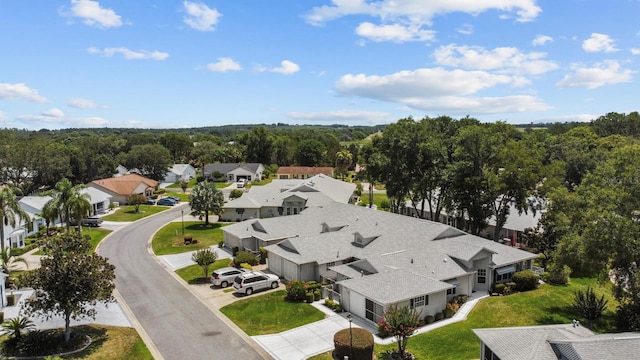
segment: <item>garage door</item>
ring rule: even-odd
[[[268,261],[268,267],[270,271],[279,276],[282,276],[282,258],[279,256],[273,254],[269,254],[267,261]]]
[[[298,278],[297,265],[287,260],[283,259],[282,266],[283,264],[283,275],[286,279],[291,280],[299,280]]]

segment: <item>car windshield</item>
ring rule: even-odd
[[[242,284],[242,280],[243,280],[241,276],[236,276],[234,280],[234,282],[238,284]]]

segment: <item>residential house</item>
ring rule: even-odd
[[[268,184],[261,186],[253,186],[239,198],[230,201],[224,204],[222,213],[220,217],[221,221],[240,221],[252,218],[264,218],[288,215],[296,215],[306,208],[320,206],[333,202],[347,203],[352,202],[354,198],[355,184],[349,183],[321,174],[308,179],[302,180],[291,179],[287,180],[274,180]]]
[[[169,170],[166,174],[163,182],[168,183],[177,183],[183,181],[188,181],[196,177],[196,169],[192,165],[188,164],[174,164]]]
[[[335,295],[344,309],[376,324],[391,305],[409,306],[418,310],[424,315],[433,315],[445,309],[447,301],[460,294],[470,295],[474,292],[488,292],[495,282],[507,282],[516,271],[529,269],[537,255],[472,235],[444,224],[337,202],[333,202],[322,206],[306,208],[300,215],[249,220],[223,228],[225,246],[254,251],[263,245],[268,252],[268,270],[288,280],[325,281],[331,284]]]
[[[640,349],[640,333],[620,333],[596,334],[575,322],[571,324],[547,325],[539,326],[472,329],[481,341],[481,349],[480,360],[518,360],[525,359],[548,360],[624,360],[638,358],[638,349]]]
[[[89,186],[81,190],[81,192],[89,194],[90,200],[92,207],[91,215],[96,215],[105,213],[109,209],[113,196],[106,192],[96,187],[89,187]]]
[[[111,196],[111,201],[126,205],[130,196],[134,194],[143,194],[147,196],[151,196],[154,190],[158,188],[159,183],[155,180],[149,179],[137,174],[129,174],[121,176],[91,181],[87,186],[89,188],[94,188],[104,192]]]
[[[211,178],[216,173],[222,174],[227,181],[236,182],[242,179],[248,181],[261,180],[264,169],[263,165],[259,163],[214,163],[205,165],[203,169],[203,176],[206,178]]]
[[[6,295],[6,280],[9,276],[9,275],[2,271],[0,271],[0,308],[4,308],[7,304]]]
[[[317,175],[322,174],[329,177],[333,177],[333,167],[317,167],[295,166],[282,166],[284,167],[279,167],[276,174],[278,179],[305,179],[310,178]]]

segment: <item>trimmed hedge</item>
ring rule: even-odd
[[[243,263],[247,263],[253,266],[255,266],[259,264],[259,262],[258,257],[254,254],[249,252],[243,251],[239,251],[235,254],[234,259],[234,263],[238,264]]]
[[[334,336],[334,358],[341,359],[353,355],[353,357],[348,359],[359,360],[370,360],[373,358],[374,342],[374,337],[370,332],[364,329],[355,327],[350,329],[348,328],[338,331]]]
[[[537,288],[539,279],[538,275],[531,270],[525,270],[523,271],[519,271],[513,274],[512,280],[516,285],[516,289],[519,291],[527,291],[532,290]]]

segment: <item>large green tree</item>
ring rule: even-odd
[[[251,129],[244,137],[244,142],[246,146],[246,161],[249,162],[261,163],[265,165],[270,164],[272,159],[273,145],[273,140],[271,135],[267,129],[262,126],[258,126]]]
[[[203,181],[195,186],[192,190],[192,192],[189,198],[190,205],[193,215],[205,215],[205,226],[209,226],[209,214],[218,215],[222,214],[222,207],[224,203],[224,196],[220,190],[218,190],[213,182]]]
[[[168,149],[174,162],[177,163],[181,163],[186,162],[190,155],[191,151],[193,147],[193,142],[190,137],[186,134],[182,133],[178,133],[170,132],[172,133],[163,134],[159,139],[159,143],[167,149]]]
[[[12,187],[8,185],[4,185],[0,190],[0,247],[1,251],[5,251],[6,246],[5,241],[5,226],[10,226],[15,228],[17,224],[24,220],[28,223],[29,219],[28,215],[20,206],[16,193],[19,193],[19,189]]]
[[[322,164],[326,151],[325,145],[321,142],[317,140],[313,139],[309,139],[299,142],[295,151],[295,157],[298,165],[303,166],[318,166]]]
[[[82,231],[82,220],[86,218],[91,215],[92,210],[91,197],[87,192],[78,191],[74,192],[69,200],[69,206],[71,217],[76,220],[76,225],[81,233]]]
[[[141,175],[158,181],[162,180],[173,163],[171,154],[165,147],[159,144],[149,144],[147,145],[136,145],[132,147],[130,151],[126,154],[124,167],[125,166],[130,169],[136,168],[140,171]]]
[[[95,319],[96,311],[95,306],[98,301],[113,302],[112,293],[115,287],[115,267],[104,258],[95,253],[90,254],[86,253],[91,247],[88,240],[88,236],[72,233],[64,233],[51,238],[47,241],[46,248],[47,255],[41,259],[41,265],[38,269],[26,273],[23,279],[25,284],[35,289],[34,297],[26,301],[26,310],[28,314],[40,314],[48,318],[58,315],[63,315],[65,323],[64,341],[68,343],[71,335],[70,320],[75,319],[88,318]]]
[[[72,203],[80,201],[79,199],[84,197],[80,194],[80,190],[86,187],[84,184],[73,185],[69,179],[63,178],[55,184],[54,188],[46,193],[52,197],[44,206],[48,208],[51,207],[56,208],[59,215],[60,215],[61,219],[66,225],[66,230],[69,231],[70,227],[70,223],[72,216]]]

